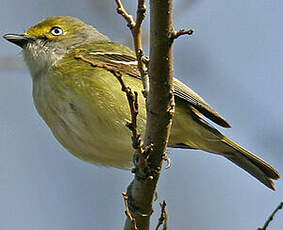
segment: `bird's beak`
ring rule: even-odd
[[[27,44],[28,43],[33,40],[32,38],[28,37],[23,34],[7,34],[2,37],[4,38],[10,42],[11,42],[21,47],[22,48],[24,48]]]

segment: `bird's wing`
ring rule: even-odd
[[[137,67],[137,62],[136,57],[134,52],[127,47],[121,44],[109,42],[110,43],[101,43],[91,44],[91,53],[89,47],[79,49],[83,54],[86,58],[91,60],[98,64],[100,63],[105,64],[117,69],[118,71],[123,72],[133,77],[141,80],[140,74]],[[200,116],[201,114],[208,118],[212,121],[221,126],[226,127],[231,127],[229,123],[220,115],[195,92],[187,86],[178,80],[174,78],[173,84],[174,86],[174,95],[181,100],[189,104],[188,109],[192,107],[194,108],[193,112]]]
[[[193,112],[199,112],[212,121],[219,125],[227,128],[231,127],[229,123],[219,114],[207,103],[196,93],[190,88],[178,80],[174,78],[174,95],[182,99],[186,102],[190,104],[196,111],[193,110]]]

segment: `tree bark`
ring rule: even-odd
[[[129,186],[127,191],[134,209],[131,213],[139,230],[148,230],[150,225],[150,218],[152,211],[152,207],[155,197],[157,185],[160,174],[170,132],[174,107],[174,101],[172,85],[173,79],[173,55],[171,34],[173,30],[172,0],[150,0],[150,52],[149,75],[149,92],[147,100],[147,123],[144,142],[144,146],[148,146],[153,145],[152,150],[149,155],[148,163],[152,173],[152,177],[145,179],[141,179],[136,175],[134,179]],[[123,230],[130,230],[134,229],[132,222],[128,216]]]

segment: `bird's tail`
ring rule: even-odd
[[[275,186],[273,182],[273,178],[275,180],[280,178],[280,176],[278,172],[270,165],[260,158],[253,154],[226,137],[223,137],[222,142],[227,145],[228,148],[225,147],[225,153],[220,153],[220,154],[225,156],[226,158],[234,163],[243,169],[256,178],[265,185],[273,190],[275,190]]]

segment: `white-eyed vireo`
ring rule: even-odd
[[[94,28],[75,18],[62,16],[49,18],[30,28],[23,34],[6,34],[3,38],[23,48],[24,57],[31,74],[33,82],[33,96],[35,105],[39,113],[48,125],[59,142],[74,155],[86,161],[98,164],[120,168],[130,168],[133,154],[129,129],[125,125],[126,121],[130,119],[129,105],[117,79],[108,71],[102,68],[94,68],[85,62],[73,58],[79,55],[97,64],[106,64],[122,72],[124,83],[135,91],[141,93],[143,87],[137,70],[135,53],[125,46],[121,44],[113,42]],[[226,137],[202,119],[203,115],[219,125],[225,127],[231,127],[222,117],[191,89],[176,79],[174,79],[174,90],[176,106],[169,143],[170,147],[177,148],[200,149],[205,151],[222,155],[245,170],[271,189],[275,189],[272,179],[279,179],[279,174],[275,169],[258,157],[243,148]],[[138,125],[140,133],[144,132],[146,118],[144,98],[140,95]]]

